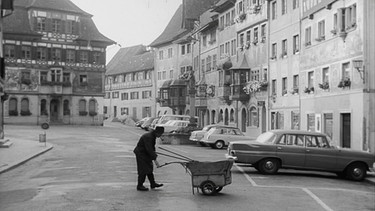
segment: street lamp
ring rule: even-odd
[[[360,76],[363,81],[364,84],[365,82],[365,67],[363,65],[363,60],[355,60],[351,61],[353,62],[353,67],[357,70],[360,75]]]

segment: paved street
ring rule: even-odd
[[[55,145],[53,149],[21,166],[0,175],[0,211],[43,210],[171,210],[347,210],[375,210],[375,185],[365,182],[355,182],[338,179],[335,174],[312,172],[298,172],[290,170],[281,170],[278,175],[266,176],[260,174],[252,168],[243,166],[233,166],[232,171],[232,177],[233,183],[224,187],[220,194],[213,196],[205,196],[200,193],[192,194],[191,183],[191,177],[180,164],[172,164],[155,170],[156,180],[166,185],[161,189],[145,192],[135,191],[136,179],[136,170],[135,159],[132,151],[140,135],[146,132],[138,128],[126,126],[119,123],[108,123],[103,127],[77,126],[52,126],[47,132],[47,141]],[[166,148],[199,161],[215,161],[224,159],[225,150],[219,150],[193,145],[162,145]],[[37,137],[41,130],[38,126],[7,126],[6,131],[21,137]],[[160,163],[175,161],[174,159],[159,156]]]

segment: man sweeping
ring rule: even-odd
[[[141,136],[133,152],[135,153],[136,157],[138,175],[138,179],[137,190],[142,191],[146,191],[150,190],[143,185],[147,175],[148,181],[149,179],[151,189],[157,188],[163,186],[163,184],[159,184],[155,182],[153,171],[153,160],[158,167],[159,165],[156,159],[157,155],[155,151],[156,138],[161,136],[164,132],[164,127],[156,127],[154,130]]]

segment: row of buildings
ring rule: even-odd
[[[375,2],[370,0],[217,0],[208,1],[184,0],[161,35],[148,46],[139,45],[121,49],[118,53],[108,64],[105,79],[105,88],[104,113],[112,118],[125,114],[137,119],[147,116],[159,116],[163,114],[186,114],[198,117],[200,126],[214,123],[237,126],[248,135],[255,136],[270,129],[296,129],[316,131],[327,133],[339,146],[368,151],[375,151],[374,123],[375,77],[375,40],[373,36],[375,28],[375,15],[371,12],[375,7]]]

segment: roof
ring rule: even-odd
[[[154,54],[152,51],[148,51],[144,45],[130,46],[132,47],[121,48],[110,61],[107,66],[107,70],[106,75],[114,75],[124,73],[153,69],[154,67]]]
[[[246,54],[242,54],[242,55],[239,59],[239,60],[235,65],[228,69],[235,70],[249,70],[250,68],[250,67],[247,60]]]
[[[15,0],[14,3],[15,6],[23,6],[29,8],[39,8],[44,9],[61,11],[75,13],[87,15],[92,16],[88,13],[87,13],[74,4],[72,1],[68,0]]]
[[[7,37],[6,34],[24,34],[38,36],[42,36],[42,35],[36,32],[32,31],[29,22],[27,10],[25,8],[21,8],[17,7],[19,8],[15,8],[12,14],[12,15],[5,17],[3,20],[4,36]]]
[[[190,32],[193,28],[189,21],[198,20],[200,15],[214,5],[218,0],[183,0],[183,4],[181,4],[160,36],[156,39],[149,45],[152,47],[156,47],[161,46],[176,40]]]
[[[298,134],[305,135],[303,134],[318,135],[324,135],[324,134],[317,132],[310,131],[304,130],[287,130],[278,129],[274,130],[270,130],[269,132],[272,132],[276,134],[281,134],[285,133],[294,134]]]
[[[174,40],[180,35],[187,31],[186,29],[181,29],[183,17],[182,14],[183,8],[181,4],[160,36],[150,44],[150,46],[155,47],[168,43]]]
[[[74,14],[80,16],[81,26],[81,30],[79,38],[76,40],[80,40],[95,41],[105,43],[108,45],[114,44],[114,41],[101,34],[95,25],[92,19],[90,14],[82,10],[69,0],[14,0],[14,11],[12,15],[8,17],[4,18],[4,28],[5,38],[7,33],[9,34],[28,35],[41,36],[43,35],[31,29],[32,21],[28,19],[30,18],[28,11],[31,9],[40,9],[45,11],[49,11],[53,10],[55,11],[64,12],[68,14]]]

